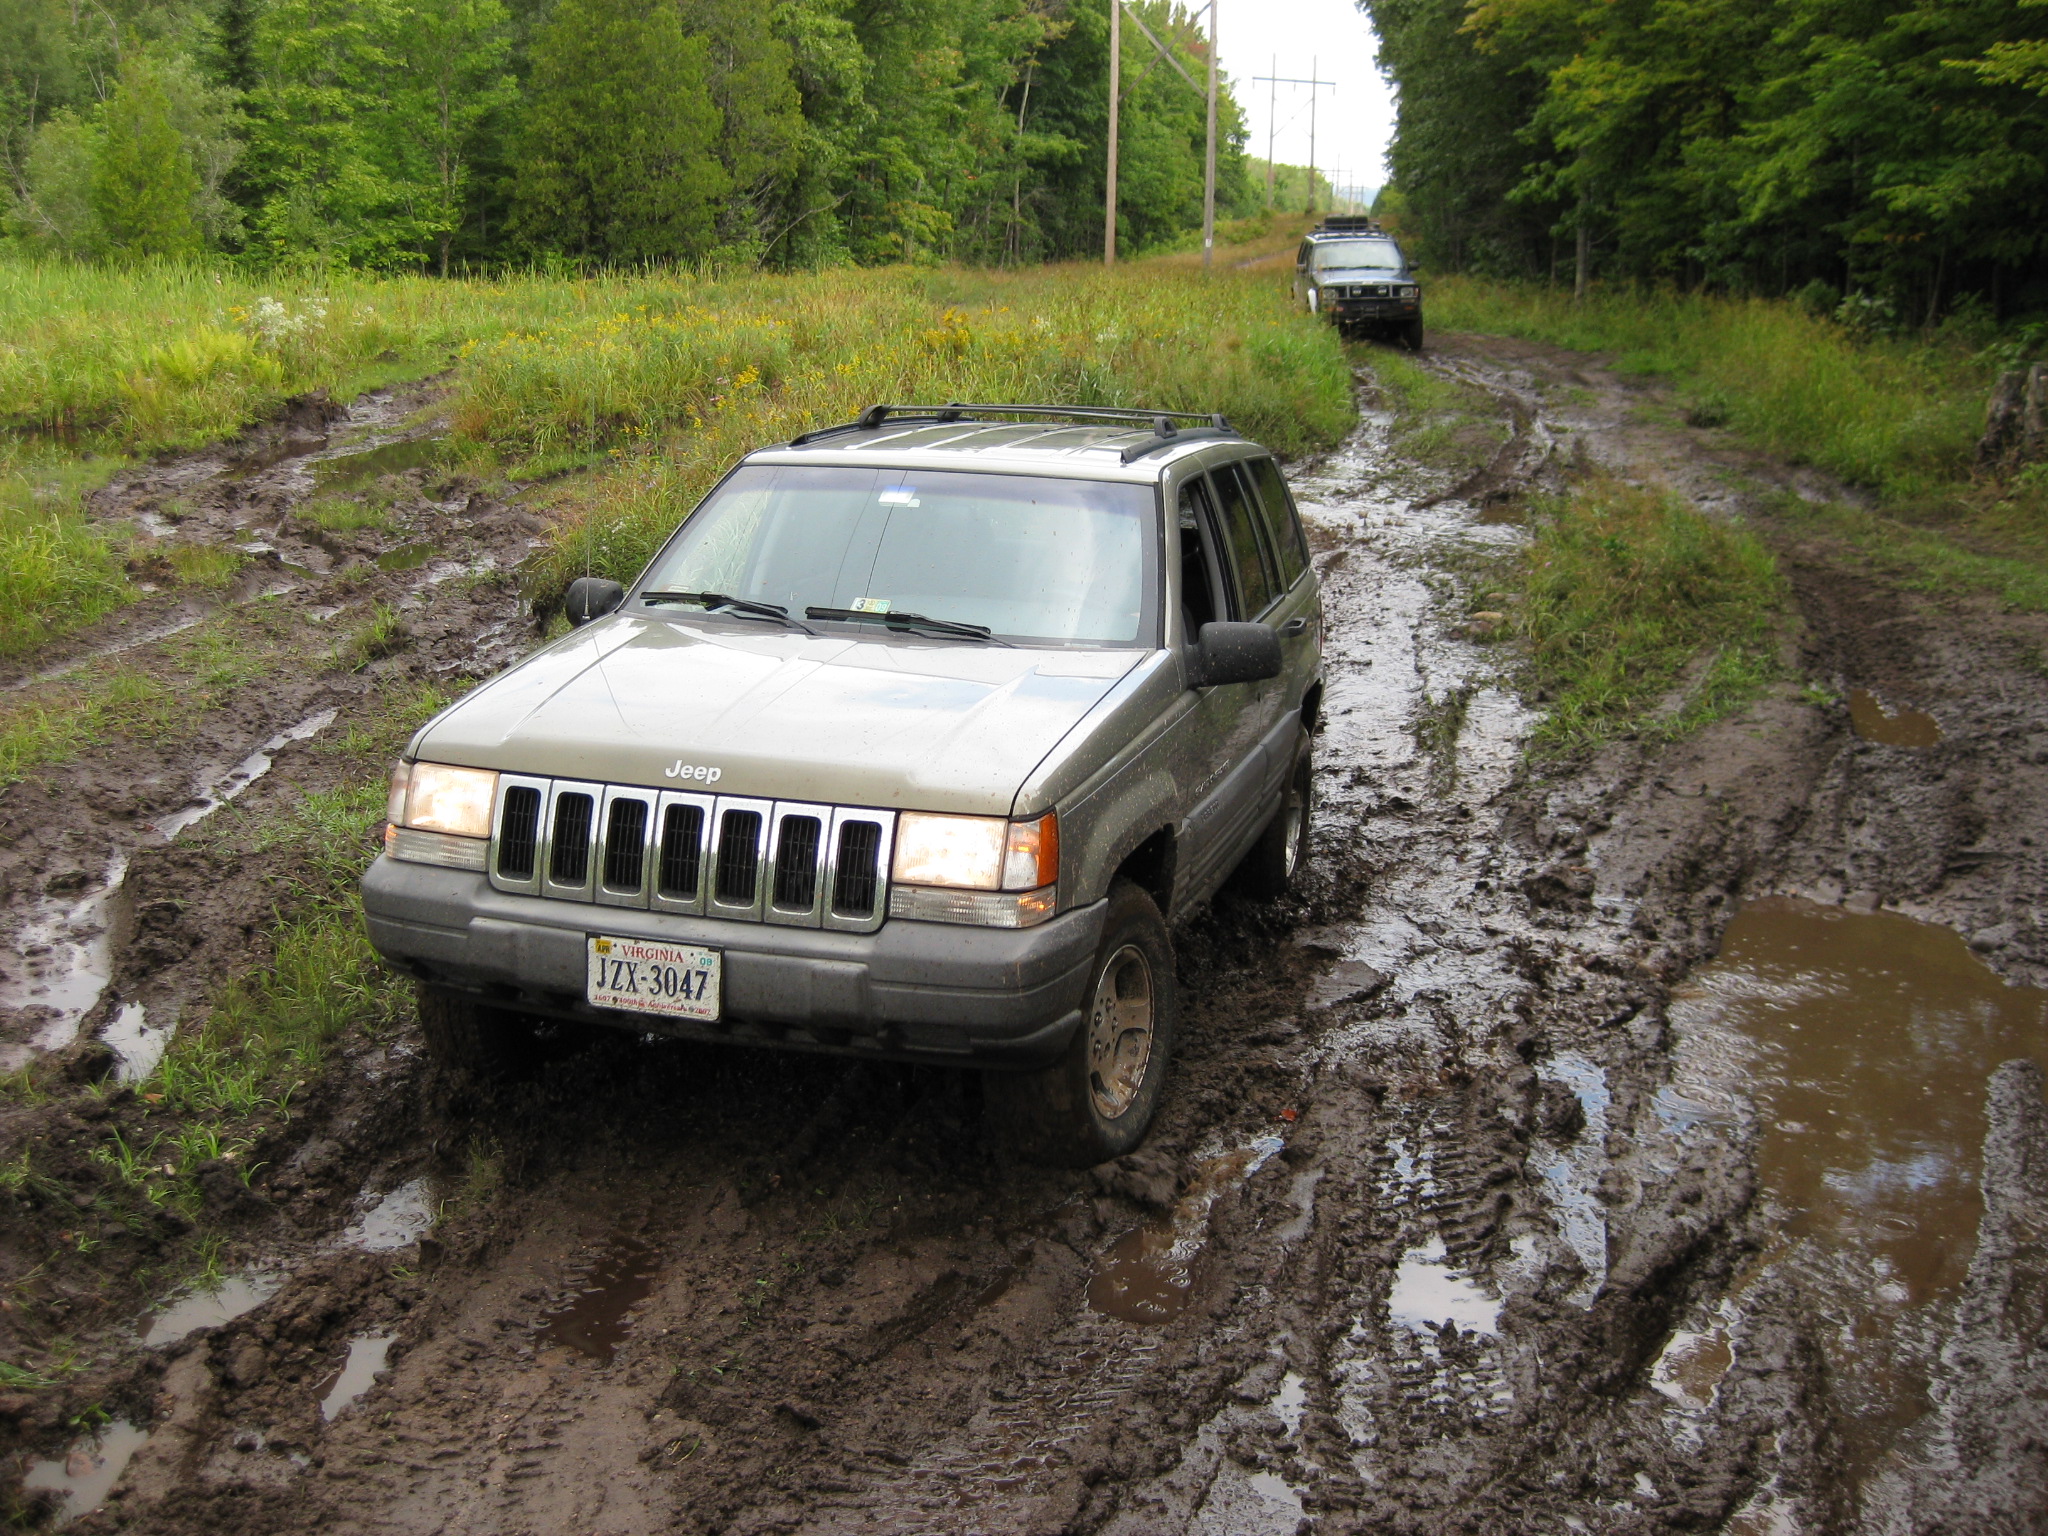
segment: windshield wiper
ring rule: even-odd
[[[769,619],[809,634],[817,633],[803,623],[790,617],[785,607],[713,592],[653,591],[640,594],[638,600],[647,603],[684,602],[696,603],[709,611],[728,610],[739,616]]]
[[[893,628],[915,629],[942,636],[972,639],[1007,646],[1012,644],[998,637],[986,626],[905,612],[810,606],[805,609],[806,618],[846,621],[876,621]]]

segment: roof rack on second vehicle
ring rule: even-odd
[[[1326,215],[1316,230],[1316,234],[1364,234],[1383,235],[1387,233],[1372,216],[1352,215]]]
[[[981,420],[984,413],[1046,417],[1058,420],[1151,427],[1155,441],[1126,448],[1122,456],[1125,463],[1173,443],[1193,437],[1236,437],[1240,435],[1223,414],[1149,409],[951,402],[943,406],[878,404],[868,408],[855,421],[806,432],[789,440],[792,448],[850,432],[879,430],[886,425],[943,424]],[[1197,424],[1190,431],[1179,427],[1182,421]]]

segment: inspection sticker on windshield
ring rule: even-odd
[[[588,940],[587,1001],[596,1006],[710,1021],[720,1018],[722,954],[718,950],[646,940],[592,935]]]

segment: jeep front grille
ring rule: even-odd
[[[887,912],[887,866],[893,839],[894,812],[503,775],[495,818],[489,863],[490,879],[502,891],[605,905],[849,931],[872,931]]]

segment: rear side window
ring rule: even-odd
[[[1251,460],[1247,466],[1258,489],[1270,545],[1276,556],[1280,585],[1283,590],[1292,586],[1306,568],[1307,552],[1297,513],[1284,480],[1272,458]]]
[[[1239,464],[1228,464],[1211,471],[1226,544],[1240,602],[1239,618],[1254,619],[1274,601],[1278,589],[1263,533],[1257,501]]]

